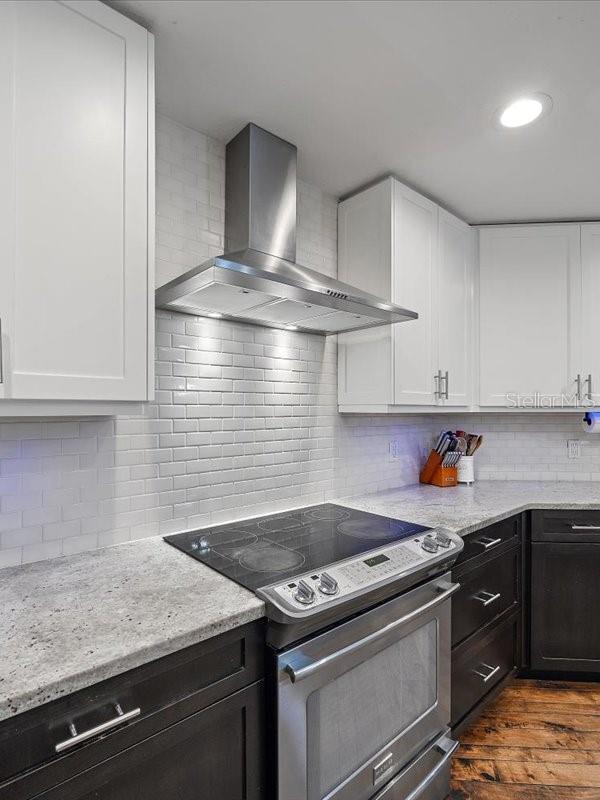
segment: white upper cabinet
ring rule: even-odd
[[[419,313],[418,320],[339,336],[339,404],[341,410],[393,411],[454,405],[468,406],[470,402],[470,328],[472,316],[473,248],[474,233],[470,227],[392,177],[340,203],[338,221],[339,250],[338,265],[340,279]]]
[[[391,264],[393,241],[393,192],[390,180],[381,182],[341,203],[338,207],[338,254],[340,278],[352,285],[386,299],[391,300],[392,285]]]
[[[434,373],[438,367],[437,353],[438,341],[435,320],[438,209],[435,204],[395,180],[392,184],[394,206],[393,226],[392,301],[420,314],[417,320],[391,326],[394,344],[393,372],[394,376],[394,396],[391,403],[406,405],[433,405],[437,399]]]
[[[480,405],[501,407],[576,404],[578,376],[582,379],[581,348],[581,289],[580,226],[575,224],[554,225],[505,225],[480,229],[479,332]],[[590,241],[589,250],[598,252],[598,242]],[[596,278],[596,299],[599,295],[599,284]]]
[[[3,397],[10,400],[77,401],[136,401],[148,399],[152,337],[153,277],[153,39],[143,28],[99,2],[42,2],[5,2],[0,5],[0,157],[2,161],[0,193],[1,242],[4,262],[0,273],[0,315],[2,326]]]
[[[595,406],[600,405],[600,250],[600,223],[585,223],[581,227],[582,289],[582,340],[581,355],[578,366],[583,384],[584,401]]]
[[[438,363],[443,371],[442,385],[445,406],[469,406],[472,400],[472,375],[473,353],[472,333],[473,307],[473,270],[475,258],[475,235],[473,229],[461,220],[440,208],[438,219],[438,240],[436,282],[435,323],[437,327]]]
[[[392,302],[392,287],[393,207],[392,192],[388,180],[348,199],[338,206],[338,277],[343,281]],[[393,376],[390,366],[393,355],[392,331],[387,325],[367,330],[338,335],[338,389],[339,403],[374,405],[391,403],[393,395]]]

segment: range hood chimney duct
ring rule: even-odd
[[[292,262],[296,262],[296,201],[297,147],[253,124],[249,124],[227,144],[226,153],[225,242],[226,252],[252,249]]]

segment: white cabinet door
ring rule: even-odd
[[[392,345],[391,330],[383,326],[370,329],[342,334],[338,336],[338,401],[340,405],[369,407],[384,406],[393,403]]]
[[[422,408],[443,405],[466,406],[471,402],[471,329],[473,270],[473,232],[470,227],[395,179],[390,178],[340,204],[338,222],[340,279],[417,312],[418,320],[340,336],[338,382],[339,405],[394,411],[398,407]],[[435,380],[439,370],[448,372],[449,397],[443,400],[440,395],[446,384]]]
[[[394,338],[394,405],[432,405],[436,402],[434,375],[437,369],[437,327],[435,323],[435,268],[438,216],[438,207],[432,202],[406,187],[398,181],[394,181],[393,250],[394,257],[392,270],[393,302],[417,312],[420,316],[417,320],[393,326]]]
[[[340,280],[387,300],[392,300],[392,179],[388,179],[342,202],[338,207],[338,275]],[[392,334],[390,326],[381,326],[368,330],[338,335],[338,399],[340,404],[372,406],[393,403],[392,348]]]
[[[0,313],[2,317],[5,396],[13,399],[140,400],[147,399],[148,341],[148,146],[149,124],[149,36],[144,29],[99,2],[42,2],[0,3],[0,54],[3,78],[0,90],[0,151],[1,167],[0,208],[4,261],[0,276]]]
[[[392,179],[387,179],[343,201],[338,207],[338,273],[339,279],[351,285],[382,298],[391,301],[392,217]]]
[[[595,406],[600,405],[600,223],[586,223],[581,226],[582,291],[582,343],[580,365],[583,384],[584,401]]]
[[[439,215],[435,299],[438,348],[438,366],[445,378],[441,386],[444,394],[443,405],[468,406],[471,401],[472,329],[474,233],[472,227],[440,208]]]
[[[573,402],[580,340],[578,329],[580,317],[581,283],[580,230],[578,225],[520,225],[483,228],[480,233],[480,405],[486,406],[515,407],[515,403],[527,406],[557,404]]]
[[[13,19],[15,12],[14,4],[0,3],[0,73],[3,77],[0,81],[0,251],[3,255],[0,265],[0,400],[5,397],[8,378],[8,325],[12,298],[7,292],[9,285],[8,278],[12,269],[14,229],[14,206],[11,188],[13,165],[13,134],[8,113],[12,105],[13,90],[10,78],[13,67],[14,25]]]

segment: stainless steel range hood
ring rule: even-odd
[[[220,317],[272,327],[330,334],[416,319],[418,315],[296,263],[296,147],[253,124],[248,124],[226,147],[225,254],[211,259],[156,290],[156,307],[203,316]]]

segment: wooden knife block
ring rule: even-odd
[[[441,487],[457,486],[457,466],[442,467],[442,457],[432,449],[419,477],[421,483],[435,485]]]

